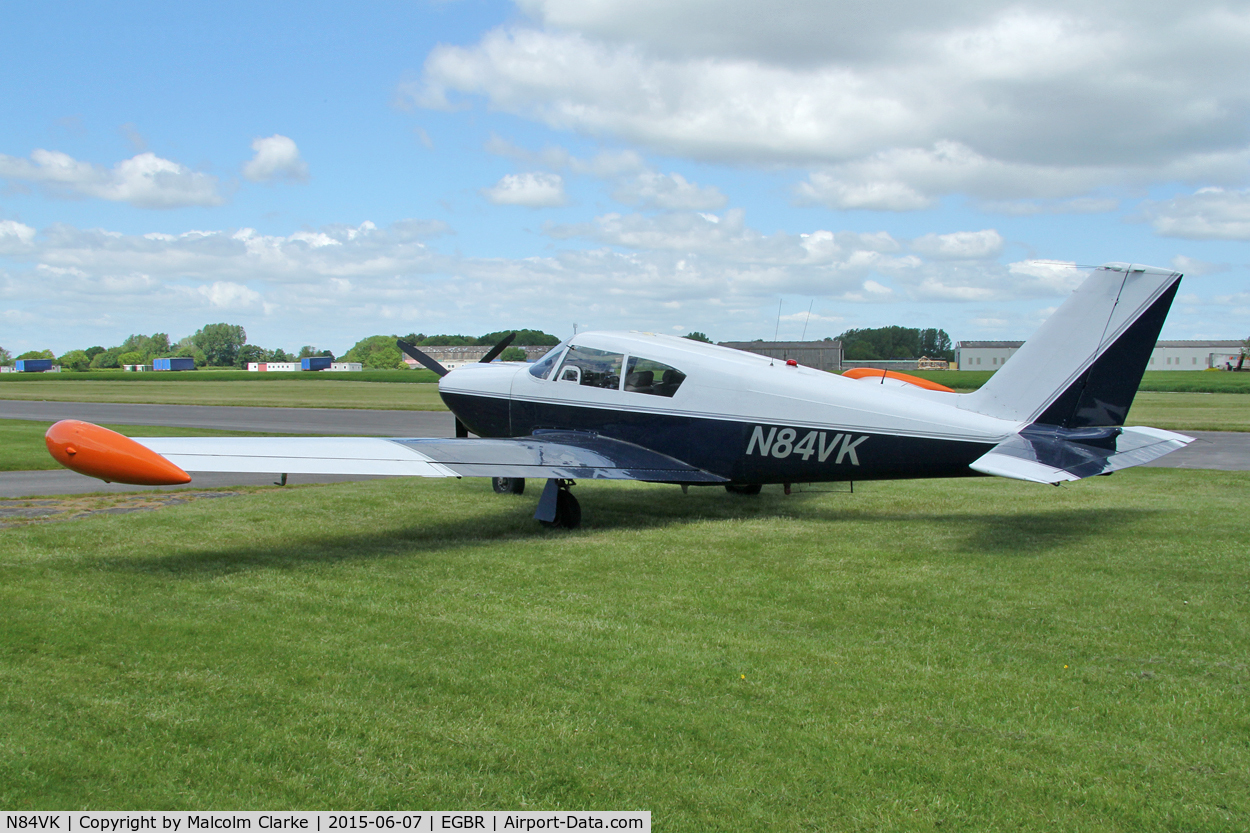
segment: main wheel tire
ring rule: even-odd
[[[567,529],[574,529],[579,527],[581,523],[581,515],[580,504],[570,491],[565,490],[560,492],[557,499],[557,517],[561,525]]]
[[[760,494],[762,486],[759,484],[726,483],[725,486],[726,491],[732,494],[745,495],[756,495]]]
[[[497,477],[492,479],[492,487],[495,493],[500,494],[523,494],[525,486],[525,478],[507,478]]]
[[[555,518],[551,521],[540,521],[545,527],[556,528],[574,529],[579,527],[581,522],[581,512],[579,502],[567,489],[561,489],[557,494]]]

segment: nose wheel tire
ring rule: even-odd
[[[525,478],[513,478],[497,477],[492,479],[492,487],[495,493],[500,494],[514,494],[518,495],[523,494],[525,487]]]
[[[725,486],[726,491],[732,494],[745,495],[758,495],[761,491],[761,484],[726,483]]]

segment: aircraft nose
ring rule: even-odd
[[[527,366],[519,363],[510,363],[496,362],[489,364],[475,363],[462,366],[453,370],[439,380],[439,388],[441,392],[506,396],[511,392],[512,380],[518,372],[524,372]]]

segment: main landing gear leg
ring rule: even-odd
[[[581,513],[579,503],[570,491],[570,486],[575,485],[573,480],[550,478],[547,482],[534,517],[547,527],[559,527],[569,529],[577,528],[581,521]]]

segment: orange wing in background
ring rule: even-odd
[[[905,382],[925,389],[946,392],[955,392],[951,388],[922,378],[894,371],[871,368],[854,368],[844,372],[841,376],[854,379],[885,377]]]

